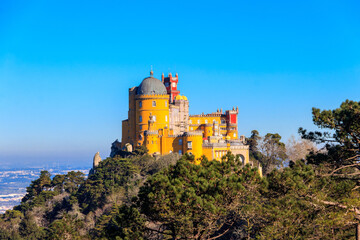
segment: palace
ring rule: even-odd
[[[249,163],[249,146],[245,144],[245,136],[238,136],[238,108],[224,111],[218,109],[216,112],[208,114],[189,115],[189,102],[186,96],[181,96],[177,87],[179,80],[177,73],[174,77],[170,72],[166,78],[162,73],[161,81],[153,77],[153,72],[151,71],[150,76],[144,79],[138,87],[133,87],[129,89],[129,105],[128,118],[122,122],[122,135],[121,148],[126,149],[132,149],[136,146],[144,146],[149,150],[149,154],[158,155],[163,155],[175,152],[182,154],[186,153],[194,155],[196,159],[204,155],[210,160],[214,159],[219,160],[230,150],[234,155],[239,155],[244,164]]]

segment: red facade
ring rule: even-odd
[[[166,88],[167,92],[170,96],[170,103],[174,102],[176,96],[180,94],[180,92],[177,88],[178,82],[178,74],[176,73],[175,77],[172,77],[172,74],[170,73],[169,72],[168,77],[164,77],[164,74],[162,74],[162,81],[164,84]]]

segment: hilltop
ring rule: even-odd
[[[7,239],[310,239],[353,239],[356,234],[360,237],[359,151],[360,147],[360,102],[346,101],[339,108],[332,110],[313,109],[313,117],[315,125],[333,132],[308,132],[300,127],[299,132],[303,138],[319,143],[325,143],[324,148],[319,151],[314,149],[301,156],[298,151],[288,151],[278,134],[267,134],[262,137],[256,130],[246,141],[249,145],[251,159],[260,163],[265,170],[265,175],[261,177],[257,169],[248,164],[244,165],[240,158],[228,152],[220,161],[210,161],[204,156],[196,160],[193,155],[185,154],[181,156],[174,153],[157,158],[148,154],[146,148],[138,147],[127,157],[115,156],[99,162],[87,179],[83,173],[72,171],[66,174],[51,176],[48,171],[42,171],[38,179],[32,181],[21,204],[1,215],[0,220],[0,239]],[[292,150],[299,149],[299,145],[294,144]]]

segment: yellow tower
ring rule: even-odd
[[[184,143],[184,152],[186,152],[195,156],[195,159],[199,158],[203,155],[202,146],[203,143],[202,132],[187,132],[186,134],[185,132]]]
[[[144,79],[140,85],[136,89],[136,94],[134,97],[134,105],[135,112],[133,121],[136,123],[131,127],[129,123],[128,126],[130,128],[129,132],[134,134],[132,136],[134,144],[139,146],[143,144],[144,140],[144,133],[148,130],[148,120],[151,115],[153,117],[154,125],[155,129],[163,129],[169,125],[169,96],[163,83],[159,80],[153,77],[153,71],[150,72],[150,77]]]
[[[204,132],[204,138],[208,139],[208,137],[213,136],[213,124],[207,123],[206,125],[205,123]]]

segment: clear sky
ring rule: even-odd
[[[359,0],[287,1],[126,1],[32,1],[1,0],[0,5],[0,162],[2,166],[36,165],[51,166],[55,164],[76,165],[90,165],[94,154],[98,151],[103,158],[109,155],[111,143],[116,139],[121,139],[121,121],[127,118],[128,102],[128,88],[138,85],[148,75],[152,64],[155,77],[160,78],[162,73],[179,72],[179,90],[190,100],[190,114],[214,112],[218,107],[224,110],[239,106],[239,134],[249,136],[252,129],[257,129],[262,134],[277,132],[285,138],[297,134],[298,127],[312,128],[311,107],[330,109],[337,108],[344,99],[360,101],[360,4]]]

